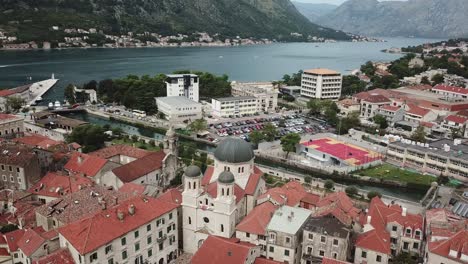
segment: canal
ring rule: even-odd
[[[100,117],[94,115],[86,114],[70,114],[66,116],[77,119],[85,121],[91,123],[101,125],[101,126],[108,125],[112,127],[118,127],[122,129],[125,133],[132,135],[139,135],[155,139],[156,140],[162,140],[165,136],[156,132],[151,128],[139,127],[117,120],[111,120]],[[416,202],[423,198],[425,192],[415,190],[411,190],[399,187],[387,187],[377,186],[370,184],[369,185],[363,184],[352,184],[357,187],[364,190],[371,191],[377,191],[382,194],[400,198],[403,199]],[[197,148],[204,151],[213,152],[215,148],[212,146],[198,142],[196,142]],[[186,139],[181,138],[181,142],[193,142]],[[278,163],[277,167],[281,167]]]

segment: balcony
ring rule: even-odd
[[[157,240],[157,243],[161,243],[165,241],[167,239],[167,235],[166,234],[161,237],[159,237],[155,240]]]

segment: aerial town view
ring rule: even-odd
[[[145,0],[109,1],[105,0],[0,0],[0,264],[427,264],[468,264],[468,0]]]

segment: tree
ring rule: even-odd
[[[83,152],[89,152],[94,151],[103,147],[105,142],[109,137],[105,134],[105,130],[100,125],[87,124],[89,125],[84,125],[74,128],[71,134],[67,136],[67,142],[71,143],[75,142],[83,146]]]
[[[452,140],[459,138],[461,138],[463,134],[463,130],[460,128],[451,128],[450,131],[450,133]]]
[[[0,233],[5,234],[9,232],[11,232],[19,229],[17,225],[12,224],[8,224],[3,226],[0,228]]]
[[[300,143],[301,138],[299,134],[295,133],[291,133],[286,135],[281,138],[281,142],[282,150],[286,152],[286,157],[287,159],[290,152],[294,152],[296,149],[296,145]]]
[[[378,196],[380,199],[382,196],[379,192],[375,191],[370,191],[369,193],[368,191],[367,198],[370,200],[374,199],[373,198]]]
[[[249,137],[252,143],[257,146],[265,137],[264,134],[257,130],[255,130],[250,133]]]
[[[411,136],[411,139],[417,142],[425,143],[426,141],[426,133],[423,126],[419,126],[413,133]]]
[[[409,253],[405,252],[401,252],[399,255],[395,256],[394,260],[393,258],[393,263],[398,264],[417,264],[418,262],[418,261],[413,259]]]
[[[312,115],[316,116],[316,115],[320,114],[322,109],[321,110],[321,106],[322,108],[320,100],[316,99],[310,99],[308,103],[307,102],[307,107],[309,110],[309,114]]]
[[[265,136],[265,140],[269,142],[273,141],[276,137],[278,133],[278,132],[275,126],[271,123],[268,123],[264,126],[263,131],[263,132]]]
[[[5,105],[7,110],[7,111],[11,111],[15,113],[19,111],[26,102],[25,101],[23,98],[15,96],[11,96],[13,97],[7,97]]]
[[[207,129],[207,121],[205,119],[201,118],[201,119],[194,120],[191,124],[190,122],[189,128],[194,132],[197,133],[201,131],[203,131]]]
[[[421,84],[431,85],[431,83],[428,77],[426,76],[425,76],[421,78]]]
[[[310,184],[312,181],[312,177],[310,176],[305,176],[304,181],[306,182],[304,183]]]
[[[355,127],[359,127],[360,125],[359,112],[352,112],[354,113],[350,113],[348,116],[341,119],[340,120],[338,124],[337,131],[337,133],[341,135],[346,134],[347,134],[350,129]]]
[[[67,101],[71,104],[75,104],[76,103],[74,93],[74,85],[72,84],[68,84],[70,85],[67,85],[64,91],[64,96]]]
[[[357,195],[359,191],[358,190],[355,186],[349,186],[345,188],[345,191],[348,196],[353,197],[351,196],[355,196]]]
[[[327,190],[332,190],[334,187],[334,181],[329,179],[330,180],[327,180],[325,181],[324,186]]]
[[[433,85],[440,84],[444,82],[444,75],[442,74],[437,74],[433,76],[432,79]]]
[[[386,129],[388,127],[388,123],[386,118],[383,116],[379,114],[378,114],[373,117],[374,124],[375,123],[380,126],[378,127],[381,129]]]
[[[374,75],[376,70],[372,62],[370,60],[363,65],[361,67],[360,71],[370,77]]]

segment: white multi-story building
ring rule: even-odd
[[[176,74],[172,75],[167,75],[166,85],[167,93],[167,97],[174,96],[182,96],[190,99],[196,102],[200,101],[199,100],[199,76],[192,74]]]
[[[149,197],[143,197],[137,196],[110,208],[106,208],[104,203],[102,211],[92,216],[67,225],[59,230],[60,247],[69,249],[75,263],[87,264],[92,263],[133,263],[137,264],[150,263],[168,263],[178,257],[178,233],[177,229],[178,223],[177,209],[178,205]]]
[[[191,121],[202,118],[202,105],[199,103],[191,99],[189,99],[183,96],[173,96],[169,97],[162,97],[156,98],[156,102],[159,112],[164,114],[164,117],[168,120],[175,123],[181,123],[185,121]]]
[[[240,96],[238,97],[231,97],[212,99],[212,105],[213,115],[219,117],[237,117],[249,115],[253,115],[258,113],[258,101],[256,97],[250,96]]]
[[[332,70],[319,68],[317,69],[305,70],[302,75],[301,90],[301,96],[318,99],[324,99],[337,100],[341,97],[342,81],[342,77],[340,73]]]
[[[264,82],[242,83],[232,82],[232,88],[231,92],[233,96],[252,96],[256,98],[258,102],[257,107],[257,112],[272,112],[276,110],[278,102],[278,90],[274,88],[273,84],[270,82]]]
[[[197,166],[189,166],[184,173],[184,190],[182,194],[183,228],[183,247],[185,252],[195,253],[209,235],[213,235],[226,238],[230,238],[234,235],[236,226],[255,206],[257,197],[265,191],[265,181],[261,178],[262,172],[254,166],[254,154],[250,144],[239,138],[228,138],[221,142],[214,153],[214,165],[207,168],[204,177]]]

